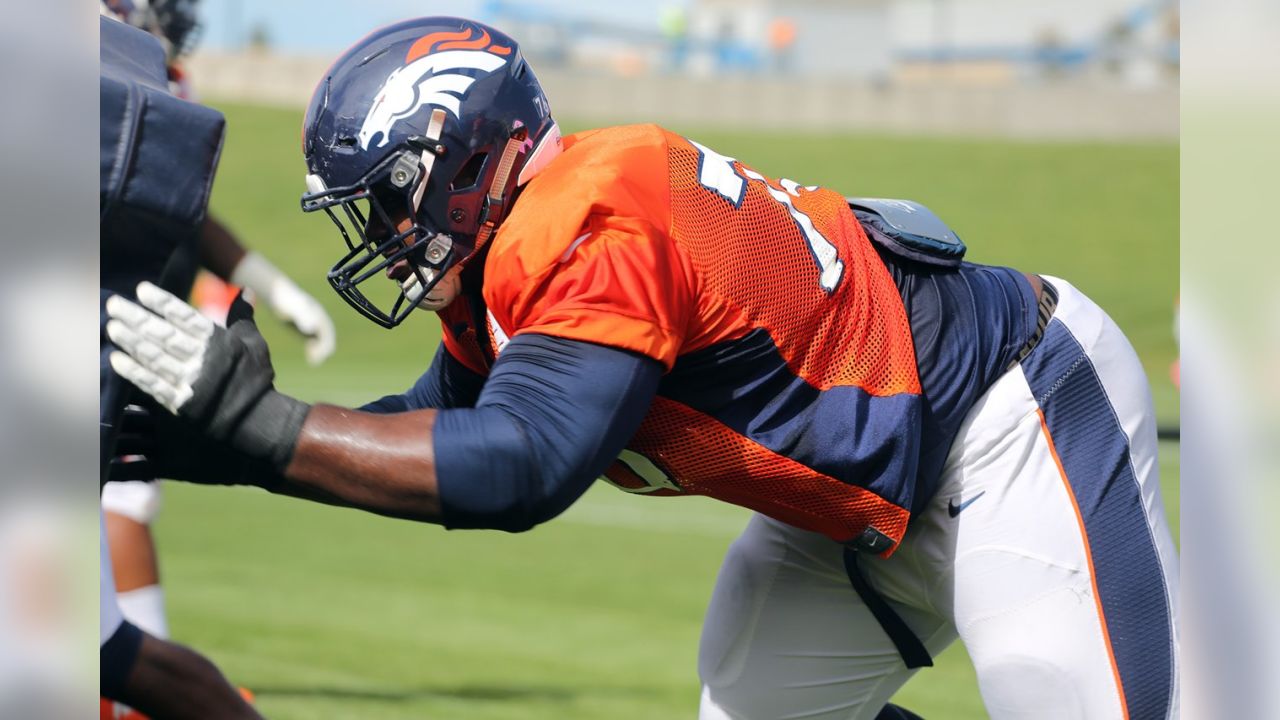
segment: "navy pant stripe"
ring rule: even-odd
[[[1043,413],[1046,425],[1078,507],[1091,553],[1095,583],[1130,719],[1164,718],[1168,714],[1173,684],[1173,658],[1171,624],[1165,581],[1131,461],[1129,443],[1092,362],[1061,320],[1052,320],[1039,347],[1021,364]]]

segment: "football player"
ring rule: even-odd
[[[222,140],[224,122],[220,113],[172,98],[167,92],[162,51],[152,36],[104,17],[100,22],[100,111],[101,151],[100,291],[103,301],[117,292],[130,293],[140,277],[165,281],[174,277],[173,257],[195,243]],[[118,605],[105,518],[102,522],[100,539],[100,692],[104,699],[100,709],[106,718],[134,712],[111,703],[118,700],[154,718],[260,718],[206,657],[155,635],[123,617]],[[109,460],[120,431],[119,420],[130,391],[126,383],[111,371],[106,359],[111,348],[103,336],[101,351],[100,402],[100,482],[105,483]],[[105,309],[100,320],[106,325]]]
[[[197,252],[185,260],[184,277],[174,283],[180,295],[190,288],[194,303],[206,314],[222,322],[238,285],[246,287],[307,340],[305,348],[307,362],[317,366],[331,355],[335,347],[334,325],[322,306],[261,254],[245,248],[229,228],[216,218],[209,215],[202,228]],[[168,620],[151,526],[161,506],[160,484],[151,478],[110,483],[103,488],[102,499],[120,603],[126,617],[156,637],[168,638]],[[165,52],[169,87],[176,96],[190,101],[192,92],[180,60],[191,50],[198,30],[197,0],[102,0],[101,13],[147,31],[159,40]]]
[[[1064,279],[962,262],[963,244],[920,204],[904,201],[850,201],[832,190],[765,176],[743,162],[653,125],[604,128],[561,138],[536,79],[512,37],[468,20],[426,17],[377,30],[340,57],[321,80],[303,123],[303,149],[308,171],[302,209],[330,216],[348,248],[329,274],[330,283],[361,315],[389,328],[419,308],[439,314],[445,341],[415,386],[357,409],[302,402],[274,390],[268,348],[242,306],[224,330],[151,284],[109,304],[112,365],[161,405],[146,462],[169,478],[258,485],[271,491],[459,528],[528,529],[561,513],[599,476],[638,496],[707,495],[757,511],[726,557],[706,618],[699,656],[702,718],[873,718],[910,675],[959,636],[966,644],[992,718],[1163,718],[1177,715],[1177,562],[1158,491],[1154,416],[1143,369],[1129,343],[1102,310]]]

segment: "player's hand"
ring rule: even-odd
[[[158,404],[191,425],[195,432],[282,471],[287,464],[309,406],[274,390],[274,374],[268,348],[252,319],[252,307],[240,296],[235,300],[228,315],[226,328],[219,327],[186,303],[147,281],[137,287],[138,305],[116,295],[106,302],[108,336],[119,349],[111,353],[110,362],[115,371],[156,400]]]
[[[277,476],[266,463],[253,460],[197,433],[190,424],[156,405],[154,400],[147,398],[137,404],[131,404],[126,407],[122,416],[107,474],[107,481],[150,481],[158,479],[178,480],[201,484],[230,485],[241,484],[266,485]]]
[[[257,252],[249,251],[237,265],[231,277],[233,283],[249,289],[272,309],[274,313],[307,339],[305,346],[305,356],[309,364],[314,366],[322,363],[334,352],[336,345],[336,334],[332,320],[319,302],[312,296],[304,291],[291,279]]]
[[[304,347],[304,351],[307,362],[314,367],[321,364],[334,352],[336,345],[336,336],[333,321],[315,298],[308,294],[286,277],[277,284],[268,299],[268,303],[275,313],[293,326],[296,331],[307,338]]]

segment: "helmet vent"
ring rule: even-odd
[[[523,79],[528,67],[527,62],[522,60],[515,69],[513,77],[517,80]]]
[[[479,178],[488,154],[483,152],[472,156],[459,171],[450,184],[450,190],[455,191],[468,189],[474,186]]]

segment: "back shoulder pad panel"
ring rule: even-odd
[[[921,204],[910,200],[871,198],[846,198],[851,209],[872,240],[895,254],[908,259],[933,265],[959,266],[967,249],[962,240],[937,215]]]

